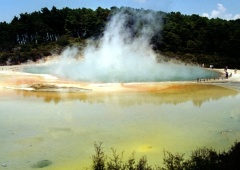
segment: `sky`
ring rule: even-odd
[[[41,11],[42,8],[46,7],[50,10],[54,5],[57,9],[61,9],[65,7],[74,8],[90,8],[94,10],[98,7],[107,8],[111,8],[112,6],[121,7],[123,6],[126,7],[150,9],[157,11],[172,12],[180,12],[183,14],[190,15],[195,14],[206,17],[211,18],[220,18],[228,20],[232,20],[240,18],[240,0],[0,0],[0,22],[5,22],[10,23],[14,16],[19,17],[19,14],[24,13],[31,13],[35,11]]]

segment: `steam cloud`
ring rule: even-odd
[[[68,48],[61,54],[60,58],[57,62],[46,65],[39,68],[28,68],[27,72],[37,72],[46,73],[73,80],[92,82],[146,82],[167,81],[188,80],[206,77],[211,77],[215,75],[215,73],[195,66],[187,66],[183,64],[179,64],[168,62],[157,62],[157,55],[152,49],[150,42],[151,39],[154,34],[161,29],[161,24],[155,20],[161,21],[161,16],[158,12],[140,10],[136,11],[129,9],[123,9],[117,12],[111,19],[107,25],[105,30],[103,36],[98,43],[91,41],[83,51],[83,59],[77,59],[79,53],[78,49],[74,47]]]

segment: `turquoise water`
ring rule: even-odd
[[[132,67],[128,66],[128,67],[121,66],[122,68],[117,67],[113,66],[101,67],[86,67],[84,63],[76,61],[75,63],[66,64],[58,63],[51,63],[43,65],[31,65],[23,68],[23,72],[38,74],[48,74],[62,78],[71,80],[89,82],[101,82],[105,83],[128,82],[151,82],[174,81],[183,81],[196,80],[199,78],[211,78],[220,77],[219,73],[212,70],[202,68],[202,67],[188,65],[167,63],[161,64],[162,63],[156,64],[156,63],[145,66],[143,62],[143,68],[134,67],[134,64]]]

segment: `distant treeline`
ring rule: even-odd
[[[22,63],[31,60],[35,61],[49,55],[53,52],[60,53],[65,46],[72,45],[83,46],[86,40],[89,38],[97,39],[102,36],[106,24],[114,13],[122,8],[113,7],[110,9],[104,9],[100,7],[95,10],[84,8],[72,9],[68,8],[58,9],[52,6],[52,9],[44,8],[39,11],[31,13],[23,13],[18,17],[14,17],[10,23],[0,22],[0,65]],[[150,43],[155,51],[163,54],[168,57],[184,61],[190,63],[205,63],[206,66],[212,64],[216,67],[222,67],[228,65],[228,67],[240,67],[240,19],[234,20],[210,19],[196,15],[184,15],[179,12],[175,12],[167,13],[159,11],[157,13],[162,16],[161,20],[156,20],[157,24],[162,25],[162,29],[155,33]],[[141,10],[139,9],[130,9],[133,10]],[[128,24],[132,24],[130,21]]]

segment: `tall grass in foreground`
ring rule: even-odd
[[[117,153],[115,149],[112,149],[112,156],[108,157],[103,150],[102,143],[94,143],[95,151],[95,155],[92,156],[92,166],[86,169],[93,170],[240,170],[240,142],[235,142],[233,146],[227,151],[219,152],[219,153],[212,149],[209,149],[204,147],[196,150],[192,152],[191,156],[187,159],[184,158],[184,154],[179,153],[173,154],[167,151],[164,151],[163,164],[162,166],[156,165],[150,165],[148,164],[146,156],[144,156],[137,160],[134,157],[134,152],[127,161],[123,161],[123,152],[120,154]]]

